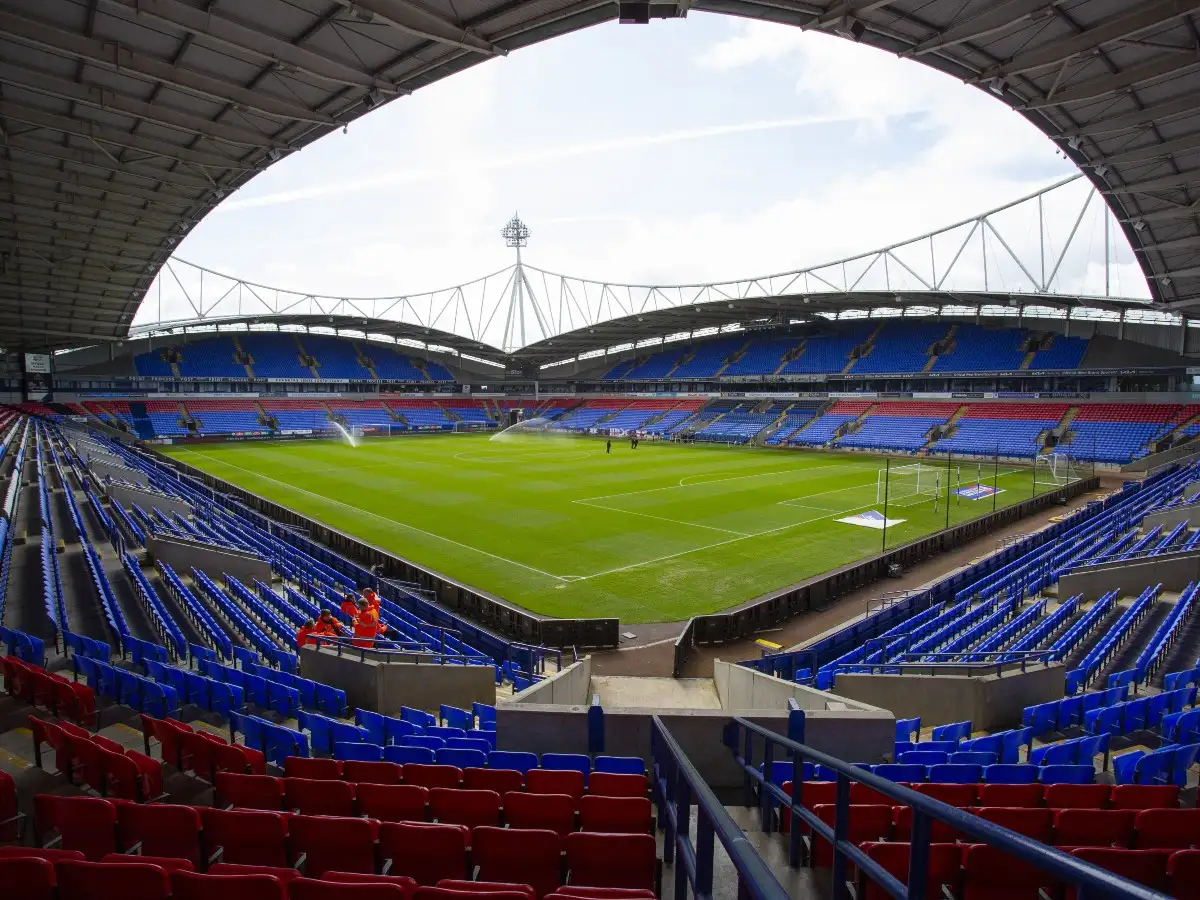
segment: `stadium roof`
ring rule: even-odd
[[[0,342],[7,346],[64,347],[124,337],[147,288],[175,245],[222,198],[275,161],[375,107],[498,54],[599,22],[684,16],[691,10],[721,12],[821,30],[918,60],[987,91],[1016,108],[1055,140],[1105,193],[1139,258],[1157,302],[1178,308],[1200,304],[1200,61],[1199,0],[682,0],[616,3],[611,0],[5,0],[0,5]]]

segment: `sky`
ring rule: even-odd
[[[850,255],[942,227],[1022,196],[1077,172],[1038,130],[995,98],[933,70],[833,36],[693,11],[687,19],[657,21],[648,26],[601,25],[496,58],[381,108],[276,164],[225,200],[178,246],[175,257],[244,279],[306,293],[367,297],[413,294],[462,283],[512,264],[499,230],[517,210],[533,232],[524,261],[551,271],[605,281],[656,284],[725,280],[785,271]],[[1062,272],[1097,293],[1096,258],[1104,251],[1099,203],[1081,230],[1084,258],[1072,258]],[[1113,239],[1120,261],[1113,294],[1146,296],[1146,286],[1119,232]],[[1079,210],[1066,201],[1048,214],[1049,228],[1064,236]],[[189,313],[180,292],[164,277],[163,318]],[[1005,235],[1015,247],[1037,241],[1027,220]],[[136,321],[158,316],[155,287]]]

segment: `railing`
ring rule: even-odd
[[[427,645],[419,645],[417,649],[404,649],[401,645],[405,643],[384,638],[373,638],[369,640],[388,645],[397,645],[396,648],[381,646],[362,646],[354,641],[364,642],[369,639],[310,634],[307,640],[317,645],[317,649],[326,648],[334,650],[338,656],[357,655],[361,662],[365,662],[368,658],[385,662],[409,662],[417,664],[442,664],[451,663],[467,665],[479,665],[490,664],[490,660],[485,657],[429,650]]]
[[[1163,900],[1163,895],[1054,849],[785,737],[742,718],[735,718],[726,726],[725,742],[743,769],[746,806],[755,806],[753,793],[757,785],[763,832],[773,831],[776,804],[790,808],[793,818],[790,830],[789,864],[797,868],[802,861],[801,821],[812,830],[813,840],[822,839],[832,844],[832,897],[844,898],[848,864],[853,864],[860,874],[897,900],[923,900],[927,895],[932,821],[942,822],[976,842],[989,845],[1050,875],[1053,880],[1076,887],[1078,898],[1104,897],[1125,900]],[[850,783],[858,782],[913,810],[908,884],[901,882],[847,838],[850,809]],[[836,773],[837,782],[834,823],[831,827],[803,804],[803,780],[795,780],[791,796],[770,780],[773,760],[791,757],[798,773],[806,761]],[[763,744],[763,773],[756,766],[754,750],[759,738]]]
[[[970,653],[974,657],[995,658],[995,661],[963,662],[953,662],[962,656],[963,652],[947,653],[906,653],[899,662],[852,663],[837,667],[836,674],[948,674],[987,675],[998,674],[1018,668],[1022,672],[1026,672],[1028,664],[1039,663],[1044,667],[1053,663],[1053,655],[1049,650],[1020,652],[1001,651]]]
[[[653,716],[651,737],[653,789],[659,822],[664,828],[663,857],[665,863],[675,865],[674,900],[685,900],[689,886],[695,900],[712,900],[715,840],[719,840],[730,859],[738,879],[737,897],[747,900],[788,900],[788,894],[696,769],[658,716]],[[693,804],[696,810],[696,838],[694,844],[690,836]]]

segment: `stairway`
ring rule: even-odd
[[[1200,614],[1193,610],[1182,626],[1172,647],[1164,656],[1161,665],[1152,677],[1150,685],[1162,689],[1165,674],[1195,667],[1200,656]]]
[[[932,371],[939,357],[951,352],[955,346],[955,338],[959,327],[957,323],[951,325],[946,335],[931,345],[928,349],[929,357],[922,369],[923,374]]]
[[[144,440],[151,440],[157,437],[149,418],[146,403],[139,401],[132,401],[128,404],[134,432]]]
[[[269,428],[274,429],[278,427],[278,420],[268,411],[263,406],[260,401],[255,400],[254,404],[259,416],[259,424]]]
[[[1165,440],[1172,440],[1176,435],[1180,434],[1189,426],[1195,424],[1200,423],[1200,413],[1179,424],[1170,431],[1155,440],[1154,443]]]
[[[253,357],[243,349],[237,336],[232,334],[231,338],[235,347],[234,362],[242,365],[248,378],[253,379],[255,376],[253,370]]]
[[[1074,670],[1100,638],[1105,635],[1118,618],[1124,613],[1127,607],[1117,602],[1093,631],[1088,636],[1086,640],[1080,642],[1068,656],[1063,659],[1064,671]]]
[[[379,379],[374,367],[372,358],[365,355],[357,342],[351,342],[356,354],[357,362],[368,371],[372,380],[378,381]]]
[[[795,404],[789,404],[785,409],[775,420],[755,436],[754,443],[761,445],[765,445],[768,439],[774,435],[783,426],[788,413]]]
[[[1106,666],[1100,669],[1091,683],[1093,687],[1103,689],[1109,675],[1131,668],[1136,661],[1138,656],[1158,627],[1171,611],[1179,597],[1178,593],[1163,591],[1157,601],[1134,630],[1128,634],[1118,650]]]
[[[859,359],[870,355],[874,348],[874,341],[879,335],[886,323],[884,321],[880,321],[876,328],[868,337],[864,343],[852,349],[849,361],[843,369],[841,374],[848,374]]]
[[[178,378],[182,378],[182,373],[178,363],[174,360],[170,360],[169,363],[170,368],[173,377]]]
[[[421,374],[426,381],[433,381],[432,377],[430,376],[424,360],[416,357],[409,356],[407,357],[409,361]]]
[[[772,374],[778,374],[792,361],[801,357],[807,348],[807,339],[792,349],[784,352],[779,365]]]
[[[720,368],[716,372],[714,377],[718,377],[722,375],[728,367],[743,358],[745,354],[751,345],[752,341],[747,341],[745,344],[728,356]]]
[[[306,351],[298,335],[293,336],[299,352],[298,356],[298,360],[303,367],[308,369],[314,379],[319,379],[320,375],[318,370],[319,362],[310,354]]]
[[[679,367],[692,360],[696,354],[696,350],[692,350],[685,353],[679,357],[671,368],[663,377],[666,378],[670,378]]]
[[[1026,345],[1027,352],[1018,368],[1019,370],[1028,371],[1031,367],[1034,360],[1039,352],[1045,349],[1049,349],[1053,345],[1054,334],[1039,336],[1031,336]]]
[[[180,414],[179,423],[188,430],[189,434],[196,435],[199,431],[199,427],[201,423],[192,416],[183,401],[177,401],[177,407]]]

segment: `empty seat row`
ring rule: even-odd
[[[1149,785],[1061,784],[1044,786],[1040,784],[965,784],[924,783],[906,785],[917,792],[960,808],[982,806],[1063,809],[1067,808],[1108,809],[1177,809],[1180,804],[1180,787],[1173,785]],[[835,802],[836,782],[804,781],[802,797],[806,805]],[[864,785],[851,783],[851,803],[883,802],[880,794]],[[783,790],[790,794],[792,781],[783,781]]]
[[[95,692],[90,686],[71,681],[12,655],[0,658],[0,672],[4,677],[6,693],[24,703],[50,711],[54,715],[77,723],[90,724],[95,718]]]

